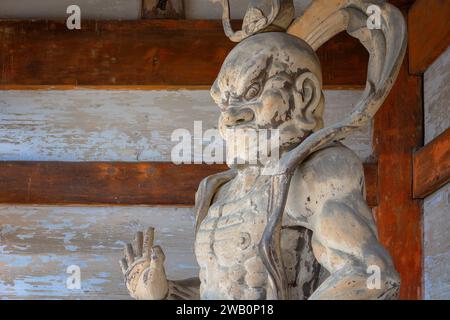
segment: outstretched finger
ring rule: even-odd
[[[143,243],[143,255],[145,258],[149,258],[153,246],[154,238],[154,229],[153,227],[149,227],[146,232],[145,235]]]
[[[126,244],[124,250],[125,257],[128,264],[129,265],[131,265],[133,262],[135,257],[133,251],[132,245],[130,244]]]
[[[140,231],[136,233],[134,241],[134,250],[136,257],[141,257],[143,253],[143,232]]]
[[[122,258],[119,262],[123,275],[124,273],[125,275],[128,269],[128,264],[126,259],[124,258]]]
[[[165,259],[165,255],[162,249],[159,245],[152,247],[151,254],[151,260],[154,261],[159,261],[163,263]]]

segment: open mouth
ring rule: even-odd
[[[255,126],[255,122],[253,120],[247,121],[243,120],[240,120],[235,123],[236,124],[230,125],[225,125],[226,129],[251,129],[256,130],[257,128],[257,126]]]

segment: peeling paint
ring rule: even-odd
[[[214,104],[208,91],[122,91],[77,90],[73,91],[0,91],[0,160],[61,161],[170,161],[171,150],[178,142],[171,142],[171,134],[175,129],[186,128],[193,134],[194,121],[203,121],[203,130],[217,127],[219,109]],[[325,121],[327,125],[337,122],[350,112],[360,96],[361,91],[325,91],[326,102]],[[366,128],[343,141],[363,159],[371,155],[370,136],[370,128]]]
[[[450,299],[450,201],[448,200],[450,196],[450,184],[448,184],[424,200],[424,295],[426,299]],[[450,47],[426,72],[424,78],[425,122],[425,143],[428,143],[450,126]]]
[[[425,144],[427,144],[440,134],[450,127],[450,48],[448,48],[446,52],[439,58],[435,61],[433,65],[429,67],[424,76],[425,126]]]
[[[64,207],[42,206],[0,206],[2,238],[0,249],[0,298],[5,299],[20,299],[25,298],[36,299],[130,299],[124,284],[118,261],[122,256],[124,243],[131,241],[135,231],[151,226],[157,228],[156,242],[164,247],[167,258],[166,263],[168,276],[174,279],[194,277],[198,272],[198,268],[193,251],[194,237],[194,221],[192,208],[147,207],[143,206],[123,207]],[[68,275],[66,271],[69,265],[78,265],[81,270],[82,290],[68,290],[65,285]],[[77,225],[86,227],[76,229]]]

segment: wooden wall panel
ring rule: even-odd
[[[422,90],[421,77],[411,76],[408,72],[408,62],[405,58],[398,79],[385,103],[375,117],[374,126],[374,151],[378,161],[378,195],[379,203],[376,212],[380,239],[394,258],[395,265],[400,274],[402,281],[400,295],[401,299],[422,299],[422,214],[421,201],[413,199],[412,180],[412,154],[414,149],[422,145],[423,141],[423,131]]]
[[[450,127],[450,60],[450,46],[427,70],[424,74],[424,123],[425,129],[424,138],[424,144],[427,144]]]
[[[445,300],[450,300],[450,212],[450,182],[438,191],[424,199],[424,287],[424,299]]]
[[[423,207],[424,239],[424,299],[450,299],[450,194],[450,182],[448,184],[425,198]],[[425,145],[431,142],[450,127],[450,75],[450,48],[434,62],[432,66],[428,68],[424,75],[424,85]]]
[[[0,299],[130,299],[124,283],[118,261],[122,257],[124,244],[132,240],[136,231],[144,230],[149,226],[156,227],[155,243],[162,246],[166,255],[166,268],[168,276],[172,279],[182,279],[198,275],[198,267],[193,250],[194,238],[194,217],[192,208],[144,207],[140,206],[128,207],[74,207],[30,206],[10,206],[0,205]],[[72,290],[66,287],[66,282],[69,276],[66,269],[72,265],[80,266],[81,288]]]
[[[144,161],[171,161],[171,150],[181,140],[177,137],[171,138],[176,129],[184,128],[194,135],[194,121],[201,121],[202,132],[216,127],[220,112],[211,97],[209,91],[204,90],[200,91],[137,91],[87,90],[53,91],[38,90],[40,91],[0,91],[0,112],[1,116],[0,133],[0,160],[47,161],[119,161],[123,162]],[[326,103],[324,119],[326,125],[331,125],[343,119],[360,99],[361,91],[333,91],[324,91]],[[346,138],[343,143],[351,148],[363,161],[371,156],[371,133],[369,125]],[[199,155],[195,149],[191,156]]]

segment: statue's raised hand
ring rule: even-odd
[[[143,232],[136,233],[133,245],[127,243],[124,250],[125,257],[120,260],[120,266],[121,266],[127,288],[133,298],[141,300],[161,300],[167,298],[169,291],[169,286],[165,271],[164,264],[165,256],[162,250],[159,246],[153,246],[154,236],[154,228],[148,228],[144,236]]]

